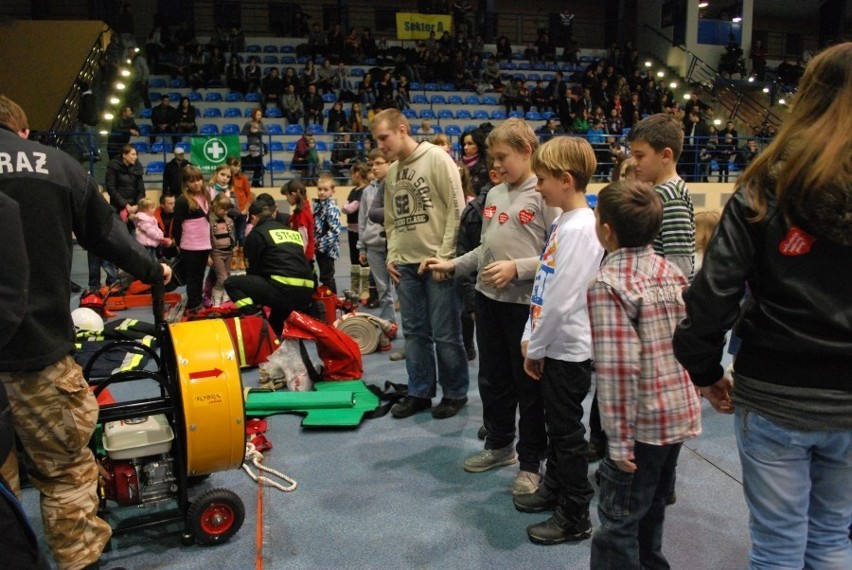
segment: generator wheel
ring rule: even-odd
[[[245,515],[245,508],[240,498],[233,492],[227,489],[217,488],[208,491],[199,496],[191,505],[187,513],[187,526],[198,545],[209,545],[225,542],[233,536],[240,528],[244,521]]]

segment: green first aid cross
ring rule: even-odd
[[[228,156],[234,156],[239,157],[241,153],[241,147],[238,135],[212,135],[210,136],[193,136],[191,139],[191,152],[190,161],[195,165],[199,167],[203,173],[212,173],[219,166],[226,163]]]

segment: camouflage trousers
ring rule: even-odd
[[[81,569],[97,561],[112,532],[109,524],[97,516],[98,500],[98,468],[88,444],[98,418],[98,404],[82,375],[82,371],[70,355],[43,370],[24,373],[0,373],[0,380],[5,386],[12,411],[16,432],[32,465],[30,477],[41,496],[41,508],[45,537],[59,569]],[[20,495],[16,462],[7,461],[2,468],[2,473],[16,494]]]

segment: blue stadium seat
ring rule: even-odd
[[[522,111],[520,111],[514,110],[516,111],[511,111],[508,115],[509,118],[524,118],[524,115]]]
[[[542,113],[542,116],[544,120],[548,120],[552,118],[558,118],[558,115],[554,112],[549,110]]]
[[[473,119],[480,120],[486,120],[490,118],[489,115],[488,111],[482,109],[478,109],[474,111],[473,115]]]
[[[173,151],[173,145],[168,142],[161,142],[159,141],[152,144],[151,147],[151,153],[158,154],[169,153]]]
[[[424,109],[420,111],[419,116],[420,119],[435,119],[436,117],[434,111],[430,109]]]
[[[158,92],[150,92],[149,97],[150,101],[154,103],[160,102],[162,98],[162,94]]]
[[[260,53],[261,51],[261,46],[256,44],[246,45],[246,51],[250,53]]]
[[[140,118],[149,119],[151,118],[152,114],[152,109],[150,108],[143,108],[140,113]]]
[[[596,207],[597,203],[597,195],[587,194],[586,196],[586,200],[589,207],[593,209]]]
[[[476,95],[469,95],[465,97],[464,103],[467,105],[472,105],[476,106],[480,105],[480,100],[478,96]]]
[[[416,119],[417,117],[417,112],[410,108],[405,108],[407,109],[403,109],[402,113],[406,118],[411,119]]]
[[[222,116],[222,110],[217,107],[209,107],[204,109],[203,116],[205,118],[218,118]]]
[[[297,64],[302,64],[300,65],[306,64],[309,58],[306,56],[301,56],[297,57]]]
[[[141,154],[150,152],[149,144],[146,142],[135,142],[137,143],[133,143],[133,145],[136,149],[138,154]]]
[[[325,103],[329,103],[333,104],[336,100],[336,96],[333,92],[331,93],[327,93],[322,95],[322,98]]]
[[[272,160],[267,163],[266,167],[269,171],[274,172],[283,172],[287,170],[286,162],[282,160]]]
[[[437,111],[437,115],[438,119],[453,119],[453,111],[449,109],[441,109]]]
[[[327,152],[328,150],[327,143],[324,141],[316,141],[316,148],[318,152]]]
[[[542,75],[542,80],[547,82],[552,81],[555,79],[555,75],[551,73],[546,73]]]
[[[172,104],[177,105],[182,96],[181,92],[173,91],[168,93],[168,95],[172,103]]]
[[[534,121],[532,120],[538,121],[543,119],[542,115],[539,113],[535,111],[530,111],[525,114],[524,118],[529,121]]]
[[[191,150],[190,145],[191,144],[184,142],[182,142],[175,145],[176,150],[177,148],[181,148],[183,149],[185,153],[189,154]]]
[[[492,112],[490,118],[494,120],[502,120],[506,119],[506,115],[504,111],[502,109],[498,109],[493,111]]]
[[[266,53],[278,53],[278,48],[274,45],[270,45],[268,44],[263,46],[263,52]]]
[[[440,87],[442,91],[455,91],[456,89],[455,85],[451,83],[445,83],[440,85]]]
[[[159,89],[167,87],[167,81],[163,78],[158,78],[154,77],[149,79],[149,89]]]
[[[281,109],[277,107],[267,107],[265,116],[271,118],[282,118],[283,114]]]
[[[176,77],[178,78],[171,79],[168,83],[169,87],[172,88],[181,89],[186,87],[186,83],[184,77]]]
[[[428,99],[425,94],[419,93],[418,93],[413,96],[412,102],[415,104],[428,104]]]
[[[409,85],[410,90],[413,91],[417,91],[423,89],[422,84],[419,82],[411,82]]]
[[[516,69],[524,71],[530,71],[532,67],[530,63],[525,61],[522,61],[517,63]]]
[[[143,123],[138,125],[138,129],[140,133],[141,136],[149,136],[151,132],[151,124],[147,123]]]
[[[188,98],[190,102],[200,102],[202,99],[202,95],[196,91],[191,91],[187,94],[187,98]]]
[[[467,120],[472,119],[472,115],[470,111],[466,109],[461,109],[457,111],[456,116],[455,118],[461,120]]]
[[[165,169],[165,161],[150,161],[147,165],[145,170],[146,174],[162,174]]]
[[[241,93],[237,91],[231,91],[226,94],[224,98],[226,102],[243,102],[243,97]]]
[[[526,79],[529,81],[539,81],[543,78],[542,77],[539,73],[528,73]]]
[[[265,54],[262,59],[262,63],[266,65],[276,65],[280,62],[278,56],[271,54]]]
[[[224,112],[224,117],[229,118],[234,118],[242,116],[242,111],[237,107],[227,107]]]
[[[501,69],[506,70],[514,70],[518,68],[517,65],[512,62],[506,62],[502,64],[501,65]]]
[[[296,148],[296,141],[291,141],[287,143],[286,147],[286,151],[289,152],[294,152]]]
[[[439,94],[436,94],[431,96],[430,101],[432,105],[441,104],[447,104],[446,98],[444,96]]]
[[[203,135],[215,135],[219,134],[219,127],[215,124],[205,124],[200,126],[199,133]]]
[[[245,101],[248,102],[258,103],[261,101],[261,97],[260,93],[256,92],[248,92],[245,96]]]
[[[210,102],[221,102],[223,99],[222,94],[216,91],[212,91],[205,94],[205,101]]]
[[[447,125],[444,131],[446,135],[451,136],[460,136],[462,132],[460,127],[457,125]]]
[[[366,74],[366,70],[362,68],[353,68],[350,73],[353,77],[362,77]]]
[[[467,133],[477,129],[479,127],[478,126],[471,124],[467,124],[462,132]]]
[[[285,45],[281,46],[280,51],[282,53],[295,53],[295,47],[291,45]]]
[[[443,131],[441,126],[437,125],[433,125],[432,128],[435,134],[441,134]]]
[[[304,131],[301,124],[295,123],[297,124],[292,124],[288,125],[285,129],[285,134],[290,135],[300,135],[304,133]]]
[[[437,83],[432,82],[428,82],[424,84],[424,89],[428,91],[435,91],[439,90],[439,87]]]
[[[447,100],[448,104],[453,105],[460,105],[464,104],[464,101],[460,95],[450,95]]]
[[[308,127],[308,132],[311,134],[323,134],[326,132],[325,131],[322,124],[315,123],[311,123]]]
[[[272,152],[284,152],[285,148],[284,143],[280,141],[272,141],[269,145],[269,150]]]
[[[485,105],[499,105],[498,100],[495,96],[487,95],[482,97],[482,104]]]
[[[283,135],[284,131],[281,124],[277,123],[271,123],[267,125],[268,134],[273,135]]]
[[[294,65],[296,64],[296,60],[295,56],[289,55],[282,55],[280,59],[281,64],[286,65]]]
[[[237,124],[233,123],[228,123],[224,125],[223,124],[221,132],[224,135],[236,135],[240,134],[240,128]]]

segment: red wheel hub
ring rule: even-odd
[[[221,535],[227,532],[233,526],[235,519],[233,510],[230,506],[220,503],[212,503],[203,511],[200,521],[200,525],[203,531],[209,535]]]

